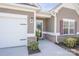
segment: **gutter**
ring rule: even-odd
[[[33,11],[31,12],[36,11],[40,10],[40,8],[31,6],[18,4],[14,3],[0,3],[0,7],[2,8],[13,9],[17,10],[28,11],[26,10],[31,11]]]

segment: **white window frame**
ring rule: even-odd
[[[69,26],[68,27],[68,34],[64,34],[63,32],[63,35],[74,35],[75,34],[75,30],[73,34],[70,33],[70,22],[74,22],[75,24],[75,20],[73,19],[63,19],[63,30],[64,28],[64,22],[67,21]]]

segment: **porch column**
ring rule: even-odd
[[[36,11],[34,11],[34,34],[35,36],[36,28]]]
[[[57,30],[57,21],[56,12],[55,14],[54,17],[55,15],[54,26],[54,31],[56,38],[56,43],[60,43],[58,41]]]

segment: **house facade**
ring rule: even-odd
[[[79,21],[79,12],[78,5],[76,4],[59,4],[56,8],[51,10],[47,12],[46,11],[42,11],[38,5],[36,4],[21,3],[15,4],[9,4],[1,3],[0,6],[0,28],[1,26],[0,33],[0,48],[11,47],[15,46],[28,45],[29,40],[30,41],[32,41],[36,40],[36,30],[40,30],[41,31],[41,35],[40,37],[41,39],[45,39],[49,40],[53,42],[58,42],[56,43],[63,41],[63,40],[65,37],[69,37],[78,36],[79,32],[79,27],[78,29]]]

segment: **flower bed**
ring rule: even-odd
[[[79,48],[74,47],[76,48],[69,48],[64,45],[65,44],[59,43],[60,44],[54,43],[68,51],[73,53],[77,56],[79,56],[79,52],[78,54],[79,51]]]
[[[75,46],[75,45],[72,47],[71,45],[69,46],[69,45],[64,44],[64,42],[56,43],[58,45],[61,47],[67,50],[67,51],[74,53],[76,56],[79,56],[79,44],[78,43],[79,43],[78,40]],[[70,39],[70,43],[69,43],[69,41],[68,41],[69,44],[72,44]],[[74,41],[73,44],[74,44]],[[68,40],[68,39],[67,39]],[[71,46],[71,47],[70,47]]]

